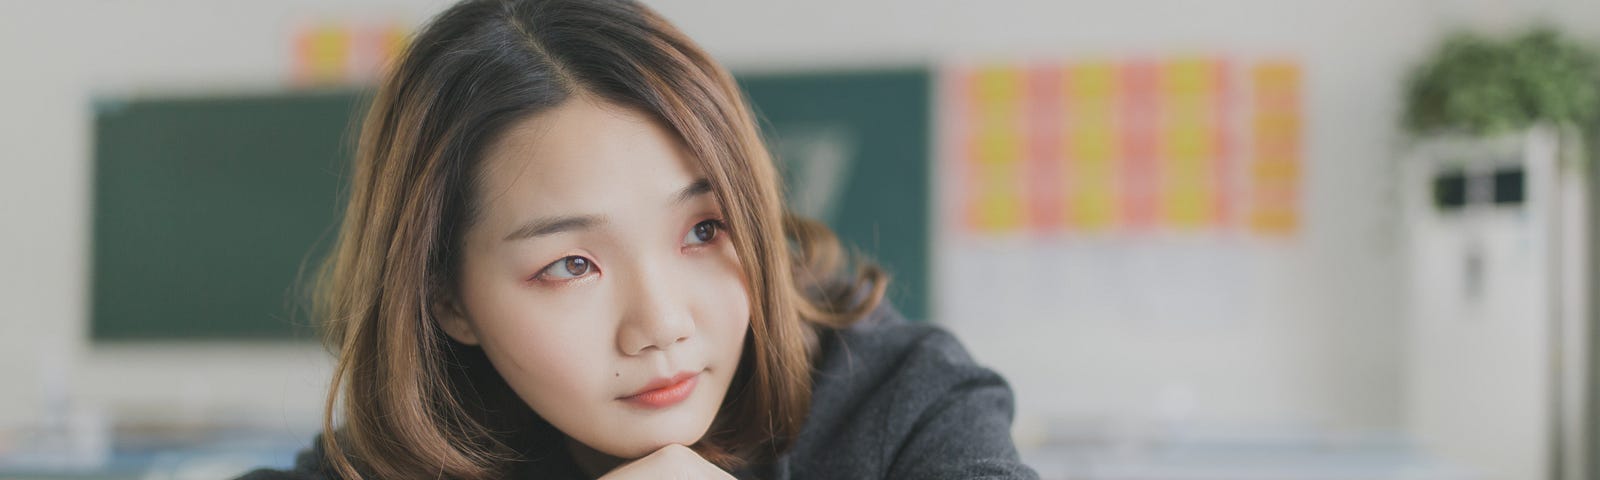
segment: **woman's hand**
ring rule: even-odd
[[[730,480],[735,478],[707,461],[688,447],[672,443],[646,456],[625,464],[599,478],[603,480],[658,479],[662,478],[679,479],[707,479]]]

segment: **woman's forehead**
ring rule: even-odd
[[[666,200],[700,176],[690,154],[675,133],[643,112],[579,97],[515,123],[487,150],[482,166],[485,211],[492,216],[511,215],[510,222],[529,215],[618,214],[643,206],[667,207]]]

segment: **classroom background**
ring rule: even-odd
[[[896,278],[890,297],[910,318],[949,328],[981,362],[1005,374],[1018,396],[1014,435],[1024,458],[1047,479],[1401,479],[1600,480],[1594,297],[1595,164],[1600,128],[1600,3],[1584,0],[1065,0],[849,0],[773,1],[647,0],[733,72],[750,96],[787,177],[793,208],[830,223],[850,245],[881,261]],[[286,466],[319,428],[332,359],[318,343],[294,282],[331,241],[339,177],[365,90],[409,34],[449,2],[431,0],[0,2],[0,325],[0,478],[227,478],[257,466]]]

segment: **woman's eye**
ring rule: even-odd
[[[581,256],[567,256],[553,263],[546,267],[540,272],[540,276],[556,279],[572,279],[584,276],[593,270],[593,265],[591,260]]]
[[[694,225],[684,239],[684,243],[688,245],[697,245],[706,244],[712,242],[723,227],[722,222],[715,220],[705,220]]]

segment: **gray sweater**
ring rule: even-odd
[[[879,309],[849,329],[822,331],[816,366],[811,411],[795,443],[773,463],[732,472],[738,479],[823,479],[1037,479],[1037,474],[1021,462],[1010,437],[1014,400],[1006,381],[994,372],[976,364],[953,336],[935,326],[908,322],[886,302]],[[292,471],[256,470],[239,480],[326,480],[331,478],[318,441],[299,455]],[[527,463],[518,473],[524,478],[577,478],[576,466],[563,454],[547,456],[555,461]]]

